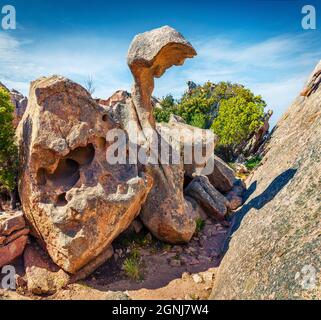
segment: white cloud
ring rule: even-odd
[[[97,94],[107,98],[114,91],[120,87],[130,88],[130,76],[126,62],[126,58],[127,50],[126,46],[116,41],[105,39],[99,39],[83,37],[82,39],[57,39],[53,42],[39,44],[28,41],[20,41],[3,33],[0,33],[0,79],[10,87],[14,87],[26,94],[28,90],[30,81],[42,76],[57,74],[65,76],[82,84],[90,75],[94,78]]]
[[[242,83],[258,94],[262,95],[268,104],[268,108],[272,109],[274,113],[271,124],[274,125],[303,87],[305,80],[321,57],[321,48],[316,39],[307,34],[302,35],[285,35],[250,44],[219,38],[192,41],[199,55],[192,60],[187,61],[183,69],[173,69],[159,81],[157,91],[161,96],[169,92],[178,97],[185,88],[184,85],[189,79],[199,84],[209,80],[214,82],[227,81]]]
[[[172,68],[160,79],[156,80],[156,86],[155,95],[162,96],[171,93],[178,98],[184,91],[188,80],[192,80],[198,83],[202,83],[208,80],[215,82],[222,81],[229,81],[241,83],[249,87],[257,94],[261,94],[268,103],[268,107],[274,109],[273,125],[282,114],[301,89],[307,76],[321,57],[320,46],[316,39],[305,32],[303,35],[285,35],[251,43],[245,43],[229,38],[192,39],[191,43],[195,46],[198,56],[191,60],[187,60],[184,67]],[[94,79],[97,89],[95,95],[106,98],[117,89],[130,90],[132,79],[126,63],[126,56],[129,43],[115,39],[107,39],[83,35],[78,38],[73,37],[54,39],[38,43],[27,40],[18,40],[4,32],[0,33],[0,80],[9,86],[17,89],[26,94],[29,87],[29,82],[41,76],[55,74],[60,74],[68,77],[82,84],[90,74]]]

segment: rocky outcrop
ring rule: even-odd
[[[37,252],[29,246],[25,257],[29,290],[33,292],[50,293],[66,283],[68,274],[70,281],[76,281],[88,275],[112,255],[112,242],[131,225],[138,215],[143,223],[158,239],[171,243],[185,243],[190,241],[196,230],[196,218],[206,210],[209,215],[222,222],[231,206],[229,201],[220,193],[229,191],[233,188],[234,176],[225,164],[216,158],[211,161],[217,137],[209,130],[190,127],[177,117],[172,117],[169,124],[156,124],[153,113],[157,101],[152,98],[155,78],[160,77],[170,66],[183,64],[185,60],[196,55],[195,49],[178,32],[169,27],[164,27],[137,36],[131,45],[128,56],[128,63],[135,80],[132,95],[120,90],[106,101],[92,99],[88,91],[68,79],[57,76],[39,79],[31,84],[29,105],[17,130],[21,160],[19,187],[23,208],[34,235],[53,261],[55,268],[37,258]],[[125,134],[126,156],[125,164],[111,163],[109,158],[113,143],[109,135],[115,128]],[[212,183],[204,176],[196,177],[189,187],[187,194],[199,202],[185,200],[184,188],[187,181],[208,169],[208,164],[213,164],[215,176],[210,169],[206,174],[212,179]],[[137,159],[133,162],[131,151],[136,152]],[[146,155],[146,163],[139,158],[142,153]],[[212,185],[220,187],[220,192]]]
[[[174,65],[182,65],[187,58],[191,58],[197,54],[192,46],[176,31],[169,27],[163,27],[136,36],[131,45],[128,56],[128,63],[135,80],[132,95],[132,101],[123,109],[127,116],[122,116],[122,125],[129,133],[129,138],[131,139],[131,129],[127,127],[130,122],[138,124],[138,144],[144,148],[148,149],[148,144],[155,138],[150,135],[156,134],[158,147],[162,144],[169,144],[161,136],[161,126],[156,127],[151,99],[154,88],[154,78],[160,78],[166,70]],[[178,164],[164,164],[156,155],[156,164],[142,166],[142,170],[149,173],[153,177],[154,185],[142,209],[140,216],[143,222],[152,233],[159,239],[173,243],[179,243],[188,242],[194,234],[196,226],[191,205],[185,201],[183,192],[184,178],[184,166],[182,161]],[[174,152],[179,152],[174,148]]]
[[[109,108],[113,108],[117,103],[126,103],[126,100],[131,97],[130,93],[129,93],[126,91],[122,90],[118,90],[110,97],[106,100],[98,99],[97,102],[101,105]]]
[[[246,143],[246,144],[242,149],[242,153],[243,155],[248,156],[255,155],[263,144],[264,144],[267,139],[269,131],[270,126],[269,121],[273,114],[273,110],[269,110],[265,115],[263,120],[263,124],[253,135]]]
[[[138,215],[152,184],[152,179],[146,175],[139,175],[136,164],[110,165],[106,159],[106,133],[117,126],[108,116],[104,108],[95,102],[84,88],[65,78],[54,76],[50,78],[42,78],[32,83],[30,93],[30,102],[17,131],[19,140],[21,159],[21,170],[19,188],[24,211],[35,235],[57,265],[67,272],[73,274],[88,265],[96,267],[95,259],[99,261],[116,237],[125,230]]]
[[[308,97],[298,97],[293,104],[278,123],[268,145],[268,151],[261,165],[248,182],[249,188],[247,195],[248,199],[245,204],[236,215],[233,224],[233,234],[228,246],[228,250],[219,269],[211,299],[321,299],[321,262],[320,257],[321,239],[320,235],[321,223],[320,193],[321,187],[321,157],[320,148],[321,126],[321,88],[319,87]],[[313,73],[321,69],[321,62]]]
[[[28,100],[27,97],[25,97],[19,92],[15,90],[11,90],[10,94],[11,96],[11,100],[14,107],[14,119],[13,124],[15,128],[17,128],[24,114],[28,104]]]
[[[9,264],[22,254],[28,239],[29,230],[26,226],[22,211],[17,212],[8,213],[0,213],[0,267],[4,266]]]

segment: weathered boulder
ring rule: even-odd
[[[106,100],[98,99],[97,102],[101,105],[111,108],[115,106],[118,103],[126,103],[126,100],[131,97],[130,93],[129,93],[126,91],[122,90],[118,90],[110,97]]]
[[[9,264],[21,255],[23,252],[28,239],[29,230],[26,226],[22,211],[18,211],[16,212],[8,212],[0,213],[0,267]]]
[[[153,110],[151,102],[151,98],[154,87],[154,78],[159,78],[164,74],[166,70],[174,65],[178,66],[183,64],[186,58],[192,58],[196,55],[196,51],[188,41],[186,41],[182,35],[172,28],[168,26],[164,27],[140,34],[136,36],[131,44],[128,55],[128,64],[134,77],[135,81],[132,94],[133,98],[133,102],[137,111],[139,121],[142,127],[148,128],[151,125],[155,127],[155,120],[153,116]]]
[[[172,149],[182,153],[182,159],[184,166],[185,175],[192,179],[194,175],[202,174],[211,176],[215,173],[220,174],[218,178],[222,175],[217,167],[216,169],[217,161],[213,162],[212,160],[214,153],[215,146],[218,141],[218,137],[209,130],[205,130],[187,125],[181,117],[172,114],[169,123],[158,124],[157,128],[162,138]]]
[[[217,156],[213,154],[209,160],[209,162],[213,163],[212,167],[214,168],[210,174],[204,174],[207,175],[211,184],[218,190],[223,193],[229,192],[233,187],[235,180],[235,175],[233,170],[222,160]],[[202,175],[205,172],[201,172]]]
[[[102,253],[108,249],[113,240],[131,224],[138,214],[152,185],[152,179],[144,174],[139,176],[137,166],[128,164],[110,165],[106,158],[106,150],[109,145],[106,141],[107,132],[116,127],[115,122],[109,118],[104,108],[95,102],[84,88],[65,78],[54,76],[50,78],[42,78],[32,83],[30,93],[30,102],[17,131],[20,146],[21,162],[19,188],[24,211],[35,235],[46,249],[54,262],[65,271],[74,274],[87,265],[95,266],[95,259],[100,259]]]
[[[0,248],[0,267],[4,266],[9,264],[17,258],[22,255],[23,252],[27,242],[28,238],[26,235],[23,235],[5,245],[1,245]]]
[[[187,187],[185,190],[186,195],[196,200],[209,216],[211,216],[219,221],[223,221],[228,210],[227,209],[230,205],[228,200],[218,191],[215,188],[209,181],[209,179],[205,176],[196,176],[193,180]]]
[[[195,199],[186,195],[185,197],[186,201],[187,201],[191,204],[193,211],[192,211],[195,217],[195,220],[199,218],[203,220],[207,220],[208,219],[208,215],[207,214]]]
[[[154,88],[154,79],[162,76],[167,69],[174,65],[182,65],[186,59],[194,57],[196,53],[192,46],[175,30],[166,26],[136,36],[130,47],[128,57],[128,63],[135,80],[132,92],[132,99],[123,110],[126,114],[121,117],[122,127],[126,128],[130,140],[133,135],[129,123],[137,123],[138,137],[136,143],[143,148],[148,149],[151,141],[156,137],[157,141],[156,148],[160,148],[162,144],[169,144],[162,137],[160,131],[161,126],[156,127],[151,99]],[[194,234],[196,226],[193,216],[191,205],[185,201],[183,192],[184,178],[184,165],[182,161],[178,164],[164,163],[151,149],[151,153],[156,159],[156,163],[152,164],[149,163],[142,165],[142,169],[153,177],[154,185],[142,209],[140,216],[147,228],[159,239],[173,243],[181,243],[188,242]],[[174,153],[179,151],[170,145]]]
[[[261,166],[257,169],[248,184],[249,188],[247,194],[248,200],[235,216],[233,224],[233,236],[228,245],[228,250],[219,269],[211,297],[213,299],[321,299],[321,261],[320,257],[321,239],[320,235],[321,223],[320,193],[321,187],[321,157],[320,148],[321,126],[321,88],[319,87],[308,97],[298,97],[290,108],[279,121],[268,145],[268,151]],[[321,61],[314,73],[321,68]]]
[[[242,180],[236,179],[233,186],[232,190],[228,192],[225,196],[229,202],[229,209],[231,210],[235,210],[243,205],[243,198],[245,195],[246,190],[246,186],[244,182]]]
[[[97,258],[80,270],[74,275],[70,275],[54,263],[49,256],[36,242],[33,241],[27,245],[23,255],[25,271],[24,279],[27,285],[28,292],[38,295],[49,294],[53,294],[68,285],[84,279],[95,269],[102,265],[107,260],[112,257],[114,252],[112,246],[108,248]],[[95,263],[95,266],[90,264]]]
[[[14,232],[23,229],[25,226],[25,221],[23,213],[21,211],[18,211],[14,212],[4,212],[0,213],[0,235],[4,236],[8,236]]]
[[[27,283],[27,289],[30,293],[38,295],[47,294],[52,294],[66,286],[70,280],[70,276],[64,271],[52,262],[52,261],[45,251],[43,251],[37,244],[34,243],[27,245],[27,246],[24,252],[24,260],[25,274],[24,278]]]

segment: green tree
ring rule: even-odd
[[[154,113],[155,118],[157,122],[169,122],[170,116],[170,115],[175,113],[175,101],[172,95],[167,95],[167,96],[163,98],[160,102],[161,108],[155,108]]]
[[[213,90],[214,86],[211,82],[207,82],[202,86],[198,86],[194,89],[186,92],[182,97],[178,103],[176,109],[177,114],[181,116],[188,124],[192,125],[196,122],[198,127],[203,124],[202,128],[204,128],[210,117],[210,112],[211,110],[218,100],[216,96],[213,95]]]
[[[248,139],[250,135],[263,125],[264,109],[266,104],[260,96],[255,96],[247,92],[243,92],[240,95],[221,102],[218,115],[214,121],[211,129],[219,136],[220,140],[219,147],[230,153],[239,145],[244,141]],[[230,158],[230,156],[226,156],[226,158]]]
[[[13,113],[14,109],[11,103],[10,98],[10,94],[4,89],[0,87],[0,183],[2,187],[9,191],[11,195],[12,195],[16,187],[16,179],[18,168],[18,149],[15,143],[15,131],[13,125]]]
[[[236,149],[256,131],[262,124],[266,103],[262,100],[261,96],[257,96],[252,92],[241,84],[226,82],[220,82],[216,84],[211,82],[207,82],[201,86],[195,86],[184,93],[181,99],[175,101],[171,95],[167,96],[161,101],[162,109],[155,110],[156,121],[161,122],[168,122],[171,114],[176,114],[180,116],[189,124],[196,127],[207,129],[213,129],[220,139],[220,143],[216,151],[220,151],[221,156],[227,161],[231,161]]]

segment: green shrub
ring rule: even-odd
[[[222,101],[220,106],[218,115],[213,124],[212,129],[218,136],[220,140],[219,147],[234,149],[235,148],[244,141],[249,138],[249,136],[261,126],[263,125],[264,109],[266,105],[264,101],[259,97],[255,97],[254,94],[250,100],[240,96],[235,97]]]
[[[141,270],[140,255],[138,251],[139,250],[133,250],[128,258],[126,258],[123,264],[123,269],[126,275],[131,279],[138,281],[143,279],[143,276]]]
[[[246,161],[245,166],[246,166],[248,170],[253,170],[259,166],[262,160],[262,158],[257,156],[257,157],[250,158],[250,159]]]
[[[197,236],[200,232],[204,230],[206,224],[205,220],[201,219],[202,218],[197,218],[196,221],[196,226],[195,235]]]
[[[175,109],[174,111],[175,105],[175,101],[172,95],[167,95],[167,96],[163,98],[160,102],[160,104],[162,108],[155,108],[154,111],[154,116],[157,122],[161,123],[162,122],[168,123],[170,118],[170,115],[175,113]]]
[[[16,186],[16,178],[18,167],[18,149],[15,143],[15,131],[13,125],[13,113],[14,109],[11,103],[9,94],[5,89],[0,88],[0,152],[0,183],[3,187],[9,191],[13,191]]]

